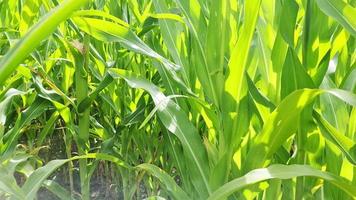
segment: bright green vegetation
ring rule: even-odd
[[[0,0],[0,199],[104,199],[207,199],[211,200],[230,199],[356,199],[356,0],[45,0]]]

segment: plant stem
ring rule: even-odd
[[[76,68],[75,76],[76,80],[76,89],[77,99],[78,105],[84,99],[88,96],[88,76],[89,54],[89,45],[90,39],[88,35],[84,35],[84,49],[82,53],[83,55],[82,62],[77,63]],[[83,113],[78,114],[78,149],[79,155],[84,155],[88,153],[89,149],[89,120],[90,110],[88,106]],[[89,177],[87,171],[87,159],[80,159],[79,161],[81,188],[82,200],[89,200],[90,196],[90,184]]]
[[[68,159],[71,159],[72,157],[71,153],[72,151],[72,137],[68,130],[67,133],[66,133],[63,128],[62,131],[65,143],[66,149],[66,154]],[[73,163],[74,162],[70,161],[68,163],[68,172],[70,188],[70,191],[72,195],[74,194],[74,190],[73,175],[73,167],[74,169]]]
[[[297,142],[297,153],[296,160],[297,164],[306,164],[307,160],[306,159],[305,145],[307,141],[308,127],[305,125],[308,124],[308,119],[309,119],[311,115],[308,115],[312,112],[313,108],[309,106],[301,113],[299,121],[299,125],[296,136]],[[298,177],[296,181],[296,188],[295,199],[297,200],[301,200],[303,199],[305,178],[303,177]]]

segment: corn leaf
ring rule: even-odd
[[[39,45],[42,40],[47,38],[56,29],[58,25],[69,17],[74,11],[78,9],[85,4],[88,0],[66,0],[61,4],[46,15],[41,18],[41,20],[30,29],[19,42],[8,51],[5,56],[1,58],[0,63],[0,84],[3,84],[6,79],[11,75],[22,61]]]
[[[343,178],[330,173],[317,170],[309,166],[305,165],[284,165],[277,164],[269,166],[268,168],[255,169],[249,172],[243,176],[239,178],[233,180],[227,183],[222,186],[211,195],[208,199],[211,200],[215,200],[227,198],[231,194],[248,186],[259,182],[264,181],[271,179],[289,179],[301,176],[308,176],[320,178],[326,180],[348,193],[350,196],[355,197],[356,195],[354,192],[356,190],[356,186],[351,183]]]

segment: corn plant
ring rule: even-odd
[[[0,199],[142,199],[297,199],[356,199],[356,0],[98,0],[0,0]]]

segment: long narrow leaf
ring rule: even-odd
[[[207,200],[217,200],[226,198],[233,193],[248,186],[259,182],[264,181],[271,179],[289,179],[301,176],[308,176],[320,178],[326,180],[348,193],[351,197],[356,197],[356,186],[350,182],[343,178],[330,173],[321,171],[305,165],[282,165],[276,164],[271,166],[267,168],[257,169],[249,172],[245,175],[239,178],[233,180],[229,182],[222,186],[211,195]]]
[[[42,40],[46,38],[57,28],[58,24],[62,22],[68,18],[71,14],[73,12],[78,9],[89,0],[66,0],[61,4],[46,15],[34,26],[30,29],[28,33],[14,46],[6,54],[0,61],[0,86],[5,81],[18,66],[37,46]]]

